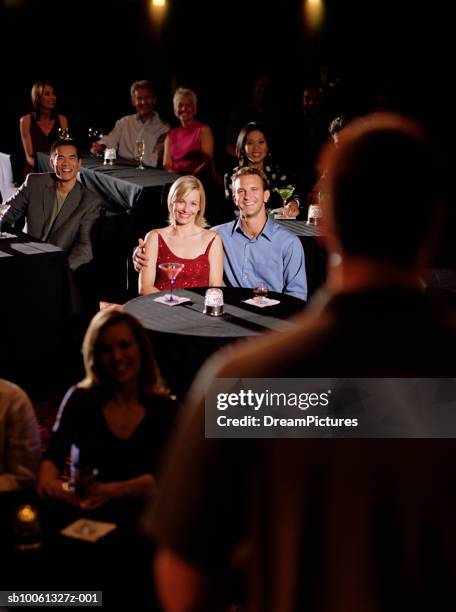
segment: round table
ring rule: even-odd
[[[177,289],[175,295],[189,298],[188,302],[173,306],[169,306],[155,301],[157,297],[163,296],[166,292],[155,293],[133,299],[124,305],[125,310],[139,319],[150,334],[161,370],[172,390],[178,397],[182,397],[188,389],[196,373],[207,358],[221,346],[239,339],[255,336],[265,331],[284,328],[294,324],[285,319],[305,308],[305,302],[291,296],[271,292],[268,297],[279,300],[279,304],[262,308],[244,303],[244,300],[254,297],[251,289],[233,288],[223,288],[224,298],[224,314],[218,318],[203,314],[204,296],[207,288]]]

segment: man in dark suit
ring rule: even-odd
[[[340,144],[326,155],[328,205],[325,215],[329,268],[327,286],[294,321],[290,331],[271,333],[218,354],[205,366],[196,382],[163,479],[151,530],[162,547],[155,562],[159,589],[165,610],[209,610],[215,607],[203,599],[247,535],[250,553],[247,563],[249,610],[262,611],[387,612],[398,610],[454,610],[456,576],[456,498],[453,491],[456,476],[455,439],[413,439],[413,429],[409,439],[205,439],[204,392],[213,379],[235,379],[264,378],[269,386],[272,378],[455,376],[456,328],[453,313],[436,304],[424,291],[423,277],[438,213],[433,153],[428,141],[415,122],[393,114],[378,114],[354,122],[340,132]],[[378,223],[384,215],[390,223]],[[216,411],[209,401],[206,410]]]
[[[50,155],[50,161],[55,173],[29,174],[21,187],[6,203],[10,206],[2,218],[2,227],[14,224],[26,219],[25,231],[32,237],[56,245],[67,252],[70,267],[74,270],[91,261],[93,257],[91,235],[94,224],[100,215],[102,199],[77,181],[77,174],[81,164],[80,156],[77,144],[74,140],[66,140],[60,139],[53,144]]]

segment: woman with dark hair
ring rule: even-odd
[[[169,435],[175,415],[175,407],[161,377],[147,334],[139,322],[127,313],[115,310],[105,310],[97,313],[90,323],[83,342],[82,350],[86,376],[80,383],[68,391],[60,407],[50,444],[41,464],[38,480],[38,491],[41,496],[60,501],[77,502],[85,509],[93,509],[113,500],[144,499],[153,494],[156,486],[155,476],[163,447]],[[92,477],[90,484],[85,483],[85,490],[78,489],[74,492],[64,487],[62,472],[69,454],[74,468]]]
[[[56,107],[57,103],[57,98],[54,84],[50,81],[41,80],[34,83],[31,92],[32,105],[34,110],[20,119],[20,130],[21,138],[26,160],[25,175],[35,170],[35,152],[41,152],[48,153],[54,141],[63,136],[58,130],[68,130],[68,122],[66,117],[57,113]]]
[[[241,130],[238,136],[236,146],[236,156],[239,164],[224,176],[225,194],[227,201],[232,201],[231,177],[243,166],[255,167],[263,173],[268,183],[271,194],[269,202],[269,208],[283,207],[283,201],[275,189],[296,187],[284,171],[276,165],[272,159],[270,148],[270,141],[266,129],[262,124],[253,121],[246,124]],[[299,211],[299,200],[296,194],[292,194],[283,213],[289,216],[296,216]]]

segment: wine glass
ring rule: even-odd
[[[268,286],[262,281],[259,281],[253,289],[254,298],[255,304],[262,305],[266,303],[266,298],[269,292]]]
[[[101,128],[95,127],[90,127],[88,128],[88,132],[89,150],[90,150],[93,143],[97,142],[103,135],[103,131]],[[98,157],[101,154],[97,154]]]
[[[66,140],[70,139],[69,130],[70,129],[66,128],[60,127],[58,130],[59,138],[62,139]]]
[[[160,263],[159,268],[163,270],[166,274],[170,282],[170,295],[165,301],[169,303],[176,303],[179,301],[173,297],[173,287],[176,279],[178,275],[184,267],[184,264],[176,262],[169,262],[165,263]]]
[[[138,169],[142,170],[146,168],[143,164],[143,158],[145,151],[145,141],[141,139],[136,140],[135,149],[135,159],[139,162]]]

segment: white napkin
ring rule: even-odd
[[[274,217],[274,219],[279,220],[296,220],[297,217],[295,216],[286,216],[279,214],[275,214]]]
[[[25,243],[11,243],[10,246],[13,249],[24,254],[35,254],[45,252],[54,252],[63,251],[58,247],[48,243],[27,242]]]
[[[170,299],[170,294],[165,294],[154,299],[154,301],[164,304],[168,306],[173,306],[186,302],[190,301],[190,299],[185,297],[181,297],[173,294],[173,300],[172,302],[166,301]]]
[[[5,251],[0,251],[0,257],[10,257],[13,256],[9,253],[3,252]]]
[[[69,525],[61,531],[61,534],[70,537],[90,542],[95,542],[102,537],[116,528],[116,524],[91,520],[89,519],[79,519]]]
[[[63,250],[59,247],[50,243],[40,242],[29,242],[28,244],[32,246],[38,250],[38,251],[45,252],[55,252]]]
[[[0,238],[17,238],[17,235],[6,232],[0,232]]]
[[[280,302],[281,301],[277,300],[265,297],[262,303],[260,303],[253,298],[248,299],[243,302],[257,307],[262,308],[279,304]]]

